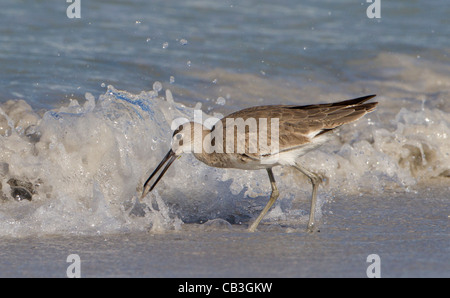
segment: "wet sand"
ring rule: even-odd
[[[68,254],[78,254],[81,261],[80,269],[81,277],[366,277],[367,267],[371,264],[366,261],[368,254],[378,254],[380,258],[381,277],[450,277],[450,239],[448,225],[449,217],[447,189],[439,188],[413,193],[398,193],[383,197],[339,197],[324,206],[320,232],[308,235],[302,225],[294,228],[276,224],[262,224],[257,233],[248,233],[245,225],[224,225],[220,220],[210,225],[185,224],[181,231],[157,234],[148,232],[116,235],[82,236],[55,236],[33,237],[15,239],[3,237],[0,244],[0,277],[66,277],[67,267],[72,264],[66,261]]]

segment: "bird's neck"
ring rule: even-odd
[[[223,138],[214,135],[214,133],[209,129],[203,128],[202,133],[202,139],[194,136],[193,141],[193,153],[196,158],[204,163],[215,167],[214,162],[220,156],[223,151],[223,145],[224,141]]]

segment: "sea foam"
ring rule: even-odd
[[[135,94],[108,86],[107,92],[96,99],[88,92],[84,104],[72,99],[66,106],[43,112],[36,112],[23,100],[9,101],[0,106],[0,197],[0,235],[19,237],[31,235],[66,234],[102,234],[152,230],[156,232],[179,230],[184,223],[200,223],[219,218],[233,224],[246,223],[262,209],[270,193],[270,186],[265,170],[251,171],[212,168],[201,163],[190,154],[186,154],[176,161],[152,193],[139,203],[142,184],[170,147],[172,121],[177,118],[192,119],[195,110],[176,101],[170,90],[155,89]],[[378,109],[355,123],[342,127],[330,142],[304,156],[300,161],[304,166],[321,174],[326,180],[319,189],[319,207],[337,195],[365,195],[382,196],[386,190],[412,191],[418,184],[436,180],[448,181],[450,174],[450,114],[439,110],[423,107],[414,111],[403,108],[393,117],[385,120],[382,96]],[[265,220],[274,223],[280,220],[303,224],[307,221],[311,188],[309,181],[294,169],[277,167],[273,170],[281,196]],[[32,195],[31,201],[14,199],[12,192],[19,185]],[[203,113],[204,119],[212,116]]]

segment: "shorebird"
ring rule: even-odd
[[[312,191],[309,220],[307,230],[314,233],[315,219],[314,221],[318,186],[322,181],[321,176],[314,172],[303,167],[298,161],[299,157],[316,148],[328,140],[331,131],[345,124],[355,121],[376,108],[377,102],[364,103],[377,95],[369,95],[364,97],[332,103],[299,106],[293,105],[272,105],[252,107],[235,112],[218,121],[211,129],[207,129],[201,123],[189,122],[180,126],[174,132],[172,138],[172,147],[146,181],[144,185],[141,200],[152,191],[167,170],[177,157],[184,152],[192,152],[197,159],[210,166],[222,168],[256,169],[266,169],[268,174],[272,190],[268,203],[249,227],[249,231],[254,232],[263,218],[277,199],[279,194],[272,170],[274,166],[292,166],[309,178],[312,185]],[[271,146],[255,146],[254,142],[262,143],[255,135],[261,135],[263,131],[264,118],[270,120],[271,125],[267,129],[266,136],[278,135],[276,139],[271,138]],[[257,129],[252,131],[246,125],[244,130],[239,131],[233,127],[229,131],[231,120],[241,119],[246,124],[253,123],[248,119],[255,119]],[[165,163],[166,165],[153,184],[149,184],[152,179]],[[277,128],[271,124],[278,124]]]

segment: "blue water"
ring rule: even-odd
[[[239,1],[142,1],[80,1],[81,19],[69,19],[65,13],[69,4],[64,1],[26,1],[4,0],[0,14],[0,103],[10,99],[23,98],[35,108],[50,108],[66,102],[68,98],[83,99],[85,92],[91,92],[96,97],[106,91],[101,83],[132,92],[150,89],[154,81],[160,81],[167,87],[172,75],[175,79],[173,88],[178,88],[181,102],[205,101],[208,97],[218,96],[211,90],[224,81],[211,84],[215,77],[206,79],[195,74],[216,70],[252,75],[270,80],[278,79],[290,82],[291,88],[315,84],[322,88],[348,81],[356,83],[372,76],[370,60],[380,53],[399,53],[443,63],[449,63],[450,33],[450,7],[446,1],[381,1],[381,19],[368,19],[366,9],[370,4],[363,1],[267,1],[263,0]],[[366,62],[356,67],[350,62],[359,59]],[[331,92],[341,87],[337,86],[327,90]]]

